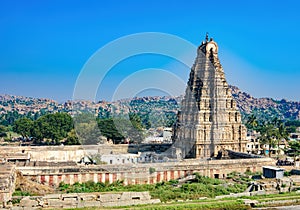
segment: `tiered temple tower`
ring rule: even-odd
[[[226,81],[224,72],[218,57],[218,44],[206,35],[206,39],[198,48],[197,56],[193,66],[192,66],[184,98],[182,102],[181,109],[178,113],[178,121],[175,126],[174,133],[175,147],[181,147],[182,158],[207,158],[220,156],[221,152],[227,150],[231,150],[239,152],[245,152],[246,142],[246,129],[241,120],[241,115],[236,105],[236,101],[233,99],[231,91]]]

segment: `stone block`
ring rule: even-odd
[[[250,196],[259,195],[264,195],[267,193],[264,191],[257,191],[255,192],[250,192]]]
[[[243,196],[250,196],[252,194],[249,192],[245,192],[241,193],[237,193],[237,195],[238,197]]]
[[[123,192],[120,198],[120,200],[146,200],[150,200],[151,198],[150,194],[148,193],[150,192]]]
[[[85,206],[84,205],[84,201],[78,201],[77,204],[77,206],[75,207],[80,208],[84,208]]]
[[[101,206],[101,202],[99,201],[85,201],[83,203],[85,208],[86,207],[97,207]]]
[[[97,199],[97,195],[91,194],[81,194],[83,195],[79,195],[79,200],[85,201],[89,201],[96,200]]]
[[[244,204],[247,205],[253,206],[258,204],[259,202],[257,200],[243,199]]]
[[[66,198],[77,198],[78,197],[78,193],[72,193],[68,194],[61,194],[61,196],[63,199]]]
[[[78,200],[77,197],[66,197],[68,198],[63,198],[63,201],[68,202],[76,202]]]
[[[132,205],[130,201],[126,201],[126,200],[121,202],[119,201],[114,201],[116,202],[109,201],[101,203],[101,204],[103,207],[107,207],[122,206],[120,205],[124,206],[127,206]]]
[[[48,202],[48,206],[51,207],[56,207],[71,206],[77,206],[77,201],[73,202],[75,201],[64,201],[56,199],[50,199]]]
[[[102,194],[102,196],[101,194],[99,198],[100,202],[106,203],[105,202],[117,201],[121,198],[121,194]]]
[[[77,208],[77,204],[72,204],[74,205],[65,205],[60,208],[63,208],[64,209]]]
[[[32,200],[28,197],[24,197],[26,198],[21,199],[20,204],[20,206],[25,207],[34,207],[38,206],[38,202],[34,200]]]
[[[62,195],[60,194],[48,194],[43,197],[46,199],[61,199]]]
[[[40,207],[23,207],[23,210],[35,210],[40,209]]]
[[[153,204],[160,203],[160,200],[158,199],[153,199],[149,200],[122,200],[121,202],[121,200],[113,202],[106,202],[101,204],[105,207],[109,207],[124,206],[138,205],[147,204]]]
[[[149,201],[153,204],[161,203],[160,199],[152,199]]]
[[[11,210],[23,210],[23,207],[18,206],[15,206],[11,207]]]

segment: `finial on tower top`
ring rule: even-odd
[[[208,35],[210,33],[206,32],[206,38],[205,39],[207,43],[209,38]]]

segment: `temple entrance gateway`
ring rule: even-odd
[[[211,38],[206,37],[206,40],[198,47],[197,56],[194,64],[191,69],[190,74],[180,112],[178,112],[178,120],[175,125],[173,137],[175,141],[175,146],[182,148],[182,158],[205,158],[216,157],[220,155],[220,151],[228,149],[238,152],[244,152],[246,145],[246,129],[241,120],[241,115],[237,107],[226,80],[225,75],[218,56],[218,44]]]

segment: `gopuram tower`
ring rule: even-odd
[[[218,57],[218,45],[212,38],[208,39],[208,35],[206,35],[206,40],[198,47],[196,60],[191,70],[184,97],[181,106],[181,111],[178,112],[178,120],[175,126],[173,137],[175,141],[174,146],[181,148],[181,154],[183,158],[205,158],[221,156],[223,151],[230,150],[240,152],[245,152],[246,142],[246,129],[241,120],[241,115],[236,105],[236,102],[232,96],[231,90],[226,81],[224,72]]]

